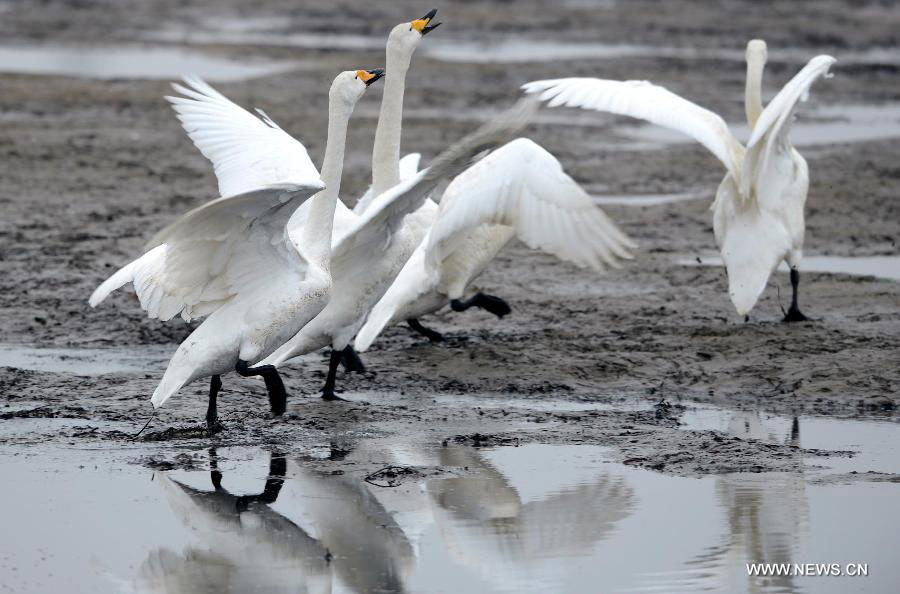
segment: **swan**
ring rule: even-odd
[[[402,181],[406,181],[418,171],[419,154],[411,154],[399,159],[401,134],[402,109],[406,77],[414,53],[423,38],[441,24],[433,22],[437,10],[431,10],[423,17],[396,25],[390,32],[386,45],[386,67],[389,72],[385,79],[385,84],[372,151],[372,185],[351,211],[343,202],[338,202],[334,216],[333,248],[337,248],[344,236],[353,232],[364,218],[365,211],[381,193]],[[348,285],[357,282],[354,269],[337,267],[332,274],[337,287],[335,292],[349,296],[343,303],[353,305],[353,288]],[[365,366],[348,343],[340,353],[334,355],[334,359],[342,363],[350,371],[363,371]],[[410,224],[436,210],[437,206],[429,198],[406,223]],[[305,208],[301,207],[289,223],[289,229],[304,224]],[[322,317],[337,318],[343,317],[337,311],[341,306],[336,304]],[[320,345],[311,350],[327,346],[328,341],[321,341]],[[417,227],[406,226],[405,234]],[[347,312],[346,317],[351,318],[353,312]]]
[[[808,168],[805,160],[793,147],[790,140],[791,123],[798,103],[805,100],[813,83],[820,78],[829,76],[829,70],[836,60],[828,55],[817,55],[787,83],[763,110],[761,96],[761,81],[767,54],[766,44],[761,40],[751,40],[746,48],[747,74],[745,94],[746,117],[752,132],[746,147],[737,141],[719,116],[660,87],[645,81],[617,81],[586,78],[572,78],[536,81],[522,85],[527,93],[536,93],[551,106],[569,106],[631,116],[687,134],[711,151],[726,167],[727,173],[719,186],[712,206],[714,234],[727,271],[730,298],[738,314],[746,318],[763,291],[771,274],[783,259],[789,265],[793,294],[790,308],[783,319],[788,322],[807,320],[798,307],[799,270],[804,234],[804,205],[808,190]]]
[[[161,472],[156,475],[175,516],[199,543],[186,547],[182,554],[163,547],[151,551],[141,566],[133,590],[139,592],[163,592],[167,593],[214,592],[235,593],[288,591],[330,594],[333,588],[333,570],[328,549],[299,525],[271,506],[284,500],[287,460],[282,454],[271,453],[264,489],[256,494],[239,495],[231,492],[223,485],[223,475],[218,469],[215,450],[210,450],[210,477],[213,490],[198,490]]]
[[[89,301],[94,308],[116,289],[130,282],[150,317],[168,320],[179,314],[186,320],[208,316],[178,347],[150,401],[156,409],[182,387],[195,379],[212,376],[206,420],[211,433],[217,424],[217,395],[221,385],[220,375],[233,369],[241,375],[263,375],[274,415],[285,411],[287,393],[275,367],[250,367],[275,350],[327,305],[332,285],[330,270],[332,220],[339,190],[348,122],[354,106],[368,86],[382,76],[381,70],[359,70],[339,73],[330,88],[328,135],[321,180],[304,147],[262,113],[262,120],[247,112],[198,79],[186,78],[187,86],[173,85],[184,97],[168,97],[193,142],[214,165],[222,197],[193,210],[154,236],[145,254],[118,271],[96,289]],[[301,202],[310,199],[303,227],[287,232],[287,224]]]
[[[391,286],[375,306],[355,339],[355,349],[364,352],[387,325],[404,320],[434,341],[443,339],[440,334],[421,325],[417,317],[439,310],[449,302],[454,311],[462,311],[477,303],[489,310],[500,305],[492,297],[480,293],[462,302],[466,288],[513,238],[517,237],[531,247],[544,250],[566,261],[600,270],[607,266],[620,267],[619,259],[631,259],[630,248],[637,247],[606,216],[576,182],[566,174],[555,157],[530,139],[519,138],[499,148],[455,178],[443,193],[435,221]]]

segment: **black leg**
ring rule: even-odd
[[[245,377],[252,376],[262,376],[266,385],[272,413],[276,416],[282,415],[286,409],[286,391],[282,380],[276,368],[272,365],[266,365],[255,367],[250,367],[247,361],[239,360],[234,370],[240,375]]]
[[[495,315],[500,319],[511,312],[511,307],[501,298],[495,296],[482,293],[478,293],[471,298],[464,301],[457,299],[451,300],[450,306],[454,311],[461,312],[473,307],[478,307],[487,311]]]
[[[359,355],[351,345],[348,345],[343,349],[341,362],[345,369],[350,372],[365,372],[365,367]]]
[[[222,384],[221,379],[219,375],[213,375],[211,378],[208,405],[208,409],[206,415],[206,421],[209,434],[212,435],[222,428],[218,422],[217,415],[217,396]]]
[[[322,391],[322,399],[327,401],[344,400],[336,395],[334,390],[335,386],[337,368],[341,361],[343,356],[343,351],[337,351],[332,349],[329,362],[329,368],[325,384]]]
[[[286,458],[284,454],[272,452],[270,459],[269,477],[268,475],[263,492],[257,495],[246,495],[239,497],[236,503],[236,508],[238,512],[246,512],[252,502],[260,502],[266,504],[271,504],[276,501],[284,482],[284,477],[286,473]]]
[[[222,491],[222,473],[218,470],[217,459],[217,452],[215,448],[209,448],[210,470],[210,475],[213,486],[216,491]]]
[[[444,336],[440,333],[424,326],[415,318],[407,319],[407,323],[410,328],[420,334],[424,335],[431,343],[444,341]]]
[[[793,291],[791,304],[789,309],[783,320],[785,322],[792,322],[807,321],[808,319],[799,309],[798,302],[799,271],[791,267],[790,274],[790,278]]]

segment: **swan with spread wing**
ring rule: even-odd
[[[751,135],[745,147],[734,137],[721,117],[660,87],[645,81],[618,81],[587,78],[572,78],[529,82],[523,88],[530,93],[535,93],[550,106],[566,106],[630,116],[687,134],[711,151],[725,166],[727,172],[717,191],[712,207],[714,232],[728,275],[730,297],[738,315],[747,316],[761,295],[772,272],[784,260],[789,266],[793,292],[791,305],[783,320],[790,322],[807,320],[798,307],[799,270],[805,229],[804,210],[809,184],[807,163],[790,142],[791,125],[798,103],[805,100],[813,83],[828,74],[836,59],[826,55],[816,56],[784,86],[764,109],[761,97],[761,81],[767,54],[766,43],[753,39],[747,46],[747,76],[745,94],[745,109]]]
[[[96,289],[89,301],[95,307],[115,290],[131,282],[148,316],[166,321],[180,314],[186,320],[208,316],[179,346],[152,397],[153,407],[158,407],[190,381],[211,376],[207,422],[212,432],[217,422],[216,398],[221,385],[220,375],[232,370],[242,375],[261,375],[265,380],[273,414],[283,414],[287,395],[277,370],[270,366],[251,367],[284,343],[326,306],[331,292],[331,240],[333,219],[341,178],[348,121],[354,107],[368,86],[382,76],[381,70],[358,70],[339,73],[330,88],[328,134],[321,179],[304,146],[264,115],[260,118],[242,109],[199,79],[186,78],[186,86],[174,85],[182,96],[169,98],[190,138],[215,167],[222,197],[191,211],[155,235],[144,255],[122,268]],[[288,222],[301,203],[308,200],[304,225],[288,230]]]

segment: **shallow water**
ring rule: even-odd
[[[41,348],[18,345],[0,345],[0,368],[5,367],[52,373],[69,373],[88,376],[115,373],[132,373],[148,371],[162,370],[174,351],[174,346],[157,346],[126,349],[119,348],[101,349],[69,348]]]
[[[0,541],[0,580],[9,591],[255,592],[676,592],[807,592],[888,591],[900,577],[890,541],[898,526],[897,483],[811,480],[850,469],[896,471],[898,433],[894,424],[779,417],[701,407],[690,407],[681,417],[685,429],[712,429],[743,437],[798,441],[805,447],[855,446],[862,454],[838,462],[797,459],[797,472],[716,476],[699,479],[674,477],[609,462],[609,451],[599,446],[530,445],[487,449],[393,444],[397,462],[442,470],[411,476],[393,488],[374,476],[369,483],[351,469],[337,476],[310,469],[306,463],[251,447],[194,452],[197,470],[160,472],[113,460],[109,451],[49,449],[39,446],[0,449],[0,463],[7,488],[3,490],[4,530],[17,537]],[[749,578],[744,563],[761,562],[869,563],[869,577]]]
[[[871,276],[882,279],[900,281],[900,256],[839,257],[835,256],[804,256],[799,267],[801,273],[808,272],[838,274],[846,274],[860,276]],[[704,256],[703,257],[685,258],[679,259],[677,263],[681,265],[692,266],[723,266],[720,256]],[[787,264],[783,263],[779,267],[780,272],[789,272]]]
[[[451,39],[445,34],[420,47],[419,53],[440,61],[466,63],[510,64],[578,60],[597,61],[628,58],[664,58],[690,60],[716,60],[745,62],[745,48],[706,48],[635,44],[617,44],[598,42],[577,42],[553,39],[495,39],[491,40]],[[217,19],[202,23],[192,23],[189,29],[178,23],[144,35],[147,40],[181,43],[247,45],[352,51],[384,49],[386,36],[305,32],[297,32],[289,21],[263,18],[262,19]],[[893,47],[875,47],[863,50],[840,50],[835,52],[844,64],[900,65],[900,49]],[[805,63],[822,49],[781,47],[770,53],[769,59],[774,62]]]
[[[173,79],[185,74],[193,74],[213,82],[223,82],[244,80],[287,71],[297,67],[294,63],[243,59],[235,60],[210,55],[198,50],[169,47],[125,47],[1,46],[0,51],[0,72],[45,75],[69,76],[107,80],[112,79]]]
[[[791,142],[798,147],[812,147],[836,144],[848,144],[881,140],[900,137],[900,104],[880,105],[838,105],[822,106],[811,109],[800,108],[800,115],[791,127]],[[654,145],[661,146],[674,145],[694,142],[689,136],[650,124],[620,125],[615,132],[636,142],[639,148],[649,148]],[[745,143],[749,137],[749,129],[745,123],[730,123],[729,128],[738,140]]]

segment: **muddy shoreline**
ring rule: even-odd
[[[448,335],[448,342],[432,346],[402,327],[390,329],[364,356],[369,372],[338,376],[349,403],[324,403],[316,398],[326,367],[323,352],[285,370],[289,410],[283,420],[269,420],[262,382],[227,376],[220,406],[225,430],[211,439],[217,445],[276,445],[298,455],[339,442],[355,443],[368,436],[413,434],[431,444],[456,441],[478,446],[537,442],[612,446],[616,461],[679,475],[792,470],[799,448],[678,428],[681,402],[784,415],[896,420],[900,401],[900,284],[865,276],[804,273],[801,302],[813,322],[781,325],[778,289],[770,286],[747,324],[736,317],[726,296],[722,269],[679,266],[676,261],[715,251],[707,199],[641,207],[610,205],[603,207],[642,247],[634,263],[600,278],[519,246],[508,249],[475,285],[509,301],[514,313],[500,321],[481,311],[445,312],[423,322]],[[168,91],[162,80],[114,80],[0,73],[0,298],[2,343],[39,348],[108,349],[111,358],[145,346],[175,347],[190,331],[186,324],[148,321],[130,294],[118,294],[94,311],[85,302],[94,286],[137,253],[145,240],[174,216],[212,197],[215,186],[209,164],[191,147],[161,96]],[[783,2],[765,17],[748,2],[725,2],[727,17],[683,3],[629,2],[586,8],[579,2],[566,3],[551,17],[534,1],[510,9],[470,5],[440,7],[446,38],[496,42],[500,37],[741,50],[744,41],[765,29],[770,55],[766,92],[771,94],[799,65],[778,55],[782,47],[814,53],[897,48],[900,13],[876,4],[851,12],[845,2],[822,2],[815,28]],[[195,382],[167,404],[138,443],[126,436],[145,422],[161,368],[105,374],[37,371],[0,364],[0,421],[9,429],[28,418],[48,421],[0,435],[0,445],[46,444],[119,447],[122,460],[179,465],[177,455],[207,447],[211,440],[199,433],[207,386]],[[426,159],[512,100],[518,85],[532,79],[576,75],[652,79],[722,114],[730,122],[740,122],[743,67],[732,59],[639,56],[501,64],[454,62],[424,55],[416,58],[407,95],[403,151],[421,151]],[[811,254],[896,257],[900,216],[896,138],[817,146],[804,150],[811,172],[806,251]],[[611,195],[699,192],[711,198],[722,171],[704,149],[691,145],[618,151],[626,121],[572,114],[569,124],[543,120],[527,134],[556,155],[571,174],[593,193]],[[327,82],[338,69],[380,66],[384,54],[370,49],[327,51],[272,44],[203,44],[202,51],[235,59],[301,59],[301,72],[215,85],[243,105],[259,106],[306,143],[315,161],[322,155]],[[149,43],[155,32],[200,21],[212,3],[92,3],[5,6],[1,28],[8,45]],[[835,77],[816,86],[800,117],[821,106],[900,103],[896,63],[876,60],[837,66]],[[357,197],[365,187],[380,89],[364,100],[350,134],[344,195]],[[276,1],[268,9],[280,20],[275,33],[327,31],[333,19],[320,8]],[[341,34],[378,35],[421,6],[404,1],[387,7],[367,6]],[[239,5],[215,3],[215,11],[232,20],[245,18]],[[390,463],[373,453],[356,470],[370,472]],[[789,287],[785,273],[772,276],[786,305]],[[56,428],[51,419],[72,419],[76,426]],[[314,463],[338,469],[343,462],[325,458]],[[840,457],[845,452],[799,452]],[[849,12],[856,26],[838,21]]]

